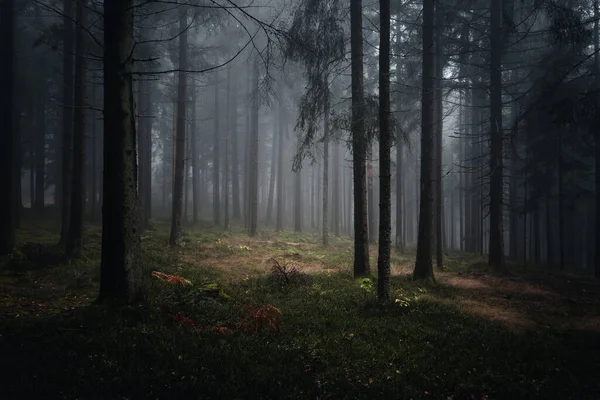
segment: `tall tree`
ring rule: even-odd
[[[351,130],[352,136],[353,166],[354,198],[354,260],[353,271],[355,277],[368,276],[370,272],[369,257],[368,224],[366,193],[366,174],[365,167],[367,144],[367,140],[365,132],[365,109],[364,86],[363,58],[362,13],[362,0],[351,0],[350,6],[351,10],[351,53],[352,97],[352,126]]]
[[[187,73],[183,71],[187,68],[187,14],[184,10],[179,22],[180,29],[179,42],[179,58],[178,89],[177,124],[175,142],[174,177],[173,190],[172,213],[170,240],[170,245],[173,247],[178,245],[181,237],[181,231],[183,199],[183,184],[185,165],[185,138],[186,116],[187,90]]]
[[[83,246],[82,239],[83,237],[83,230],[84,198],[85,194],[84,185],[84,147],[85,93],[84,31],[83,29],[84,19],[84,8],[88,6],[83,4],[84,0],[77,1],[76,10],[75,65],[74,111],[73,134],[73,144],[71,193],[69,227],[66,244],[66,254],[71,257],[76,257],[82,254]]]
[[[434,85],[435,81],[434,70],[435,47],[434,38],[434,20],[436,0],[423,0],[423,50],[421,128],[421,171],[420,194],[420,206],[416,261],[413,275],[414,279],[422,280],[433,279],[432,257],[431,253],[433,197],[432,180],[434,176],[433,166],[434,112]]]
[[[285,111],[283,101],[280,101],[278,107],[278,132],[279,138],[278,142],[277,177],[277,200],[276,223],[276,231],[279,232],[283,229],[284,202],[283,201],[284,192],[283,183],[283,171],[284,133]],[[283,96],[283,84],[279,83],[278,87],[279,97]]]
[[[391,149],[390,114],[390,14],[390,0],[380,0],[380,24],[379,69],[379,127],[380,133],[379,154],[380,176],[380,196],[379,211],[380,215],[379,230],[378,279],[378,297],[380,301],[387,301],[390,297],[390,263],[391,241]]]
[[[214,140],[213,157],[213,222],[215,226],[220,226],[220,139],[219,96],[219,75],[217,70],[215,73],[215,78],[214,92],[215,96],[214,101],[215,101],[214,130],[213,136]]]
[[[324,111],[324,129],[323,168],[323,195],[322,204],[323,210],[322,221],[323,225],[322,229],[323,233],[323,245],[328,246],[329,237],[328,230],[328,204],[329,182],[329,137],[330,133],[329,118],[329,89],[327,88],[325,95],[326,97]]]
[[[134,46],[133,33],[133,20],[134,0],[104,0],[104,165],[103,179],[104,191],[102,226],[101,273],[99,300],[113,299],[124,303],[134,303],[143,298],[143,274],[141,262],[141,242],[140,238],[137,184],[136,143],[132,80],[131,72],[133,61],[132,55]]]
[[[74,93],[73,70],[73,25],[72,21],[73,17],[73,0],[64,0],[63,5],[63,47],[63,81],[62,150],[61,201],[61,221],[60,244],[65,246],[67,239],[71,206],[71,188],[72,180],[71,176],[72,170],[73,113],[73,99]]]
[[[503,202],[503,159],[502,104],[502,74],[501,67],[502,45],[502,0],[490,0],[491,35],[490,76],[491,118],[491,128],[490,133],[491,137],[490,164],[490,224],[489,247],[489,264],[492,266],[505,268],[504,253],[503,224],[502,206]]]
[[[259,84],[259,58],[256,54],[253,64],[253,70],[252,74],[253,80],[253,90],[251,106],[251,122],[249,142],[249,199],[249,236],[255,236],[257,232],[258,208],[258,143],[259,109],[260,105],[258,88]]]
[[[231,116],[232,112],[231,105],[232,101],[231,80],[232,80],[231,73],[231,64],[229,64],[227,68],[226,109],[227,121],[225,137],[225,149],[223,186],[224,184],[224,196],[223,203],[225,208],[224,213],[224,229],[229,229],[230,219],[229,194],[229,155],[230,135],[232,128],[232,120]]]
[[[443,56],[443,38],[444,12],[439,2],[435,5],[435,26],[434,30],[435,34],[435,55],[434,59],[435,67],[435,106],[434,104],[435,116],[434,144],[435,152],[434,156],[435,164],[434,178],[435,186],[434,194],[435,204],[435,235],[436,265],[438,269],[443,269],[444,229],[443,231],[444,205],[443,182],[442,172],[443,156],[442,142],[443,128],[443,115],[442,86],[444,65]]]
[[[0,109],[4,111],[0,113],[0,187],[8,191],[8,195],[0,196],[0,255],[10,254],[13,250],[15,239],[15,215],[16,197],[13,192],[15,187],[14,160],[14,146],[15,128],[13,107],[14,83],[14,43],[15,37],[14,0],[5,0],[0,5],[0,45],[0,88]]]
[[[36,127],[35,150],[35,203],[33,206],[38,216],[43,216],[45,204],[45,162],[46,156],[45,152],[46,136],[46,84],[44,81],[42,91],[36,112]]]
[[[600,96],[596,95],[596,121],[592,126],[593,134],[595,138],[595,190],[596,194],[595,201],[596,216],[595,253],[595,277],[600,279],[600,192],[600,132],[598,128],[600,117],[598,117],[598,110],[600,110]],[[600,32],[599,25],[600,13],[599,0],[594,0],[594,70],[596,90],[600,90]]]
[[[193,214],[192,221],[194,225],[198,223],[198,217],[200,204],[199,183],[200,175],[199,177],[198,158],[199,156],[198,151],[197,138],[198,134],[197,129],[197,106],[196,102],[197,90],[195,84],[192,88],[192,115],[191,130],[190,134],[191,138],[192,170],[192,196],[193,206],[192,204]]]

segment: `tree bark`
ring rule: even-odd
[[[34,206],[37,216],[42,217],[44,213],[45,205],[45,152],[46,130],[46,97],[46,85],[44,85],[43,91],[40,97],[40,100],[37,112],[36,132],[37,134],[35,142],[35,194],[35,204]]]
[[[506,269],[504,257],[503,218],[502,200],[503,194],[503,164],[502,95],[501,59],[502,55],[502,0],[491,0],[490,16],[491,22],[490,92],[491,102],[491,131],[490,167],[490,224],[489,247],[489,257],[488,261],[490,266]]]
[[[179,245],[181,234],[182,213],[183,201],[183,185],[185,162],[185,138],[186,116],[187,90],[187,74],[179,70],[178,88],[177,124],[175,142],[174,176],[173,189],[172,210],[171,229],[169,242],[171,247],[175,247]],[[187,14],[184,12],[180,19],[179,54],[179,69],[184,71],[187,67]]]
[[[424,0],[423,5],[423,66],[422,105],[421,160],[420,205],[416,263],[413,273],[414,280],[430,280],[434,279],[431,254],[433,195],[432,179],[434,178],[433,148],[434,130],[434,65],[435,52],[434,39],[434,14],[435,0]]]
[[[351,53],[352,97],[352,129],[351,127],[353,156],[354,210],[354,229],[355,233],[353,273],[355,277],[369,276],[370,272],[369,255],[368,220],[367,213],[365,163],[366,159],[367,141],[365,133],[365,123],[364,119],[365,111],[363,62],[362,10],[362,0],[351,0],[350,6],[351,10]]]
[[[271,227],[273,220],[273,209],[275,193],[275,185],[277,173],[277,150],[278,132],[277,119],[274,112],[273,114],[273,124],[271,156],[268,199],[267,206],[266,225]]]
[[[84,162],[83,160],[85,148],[84,140],[85,134],[84,130],[85,128],[85,75],[83,26],[84,22],[84,7],[83,0],[79,0],[76,6],[76,17],[77,23],[76,27],[75,52],[75,79],[73,137],[72,172],[71,193],[69,227],[66,245],[66,254],[70,257],[77,257],[81,255],[83,250],[83,225],[84,203],[85,190],[84,189]]]
[[[14,0],[5,0],[0,6],[0,38],[0,80],[0,110],[4,110],[0,114],[0,187],[8,191],[8,195],[0,196],[0,255],[10,254],[13,250],[15,242],[15,229],[16,225],[15,216],[16,201],[14,169],[15,165],[14,152],[15,133],[14,102],[14,83],[15,31]]]
[[[73,109],[74,84],[73,79],[73,31],[72,16],[73,0],[64,0],[63,5],[64,44],[63,55],[63,109],[62,146],[61,205],[61,221],[60,244],[62,247],[66,244],[70,222],[71,200],[72,166],[73,118],[74,114]]]
[[[105,0],[104,5],[104,159],[104,189],[100,287],[99,301],[111,299],[130,304],[143,299],[143,274],[141,262],[141,247],[138,204],[135,123],[133,109],[132,67],[133,35],[133,0]]]
[[[595,203],[596,226],[595,233],[595,256],[594,265],[595,277],[600,279],[600,134],[597,129],[600,123],[600,119],[596,113],[595,123],[591,125],[592,134],[595,139],[595,194],[596,192]],[[594,66],[595,84],[597,91],[600,87],[600,32],[599,25],[600,13],[599,0],[594,0]],[[600,110],[600,97],[596,95],[596,110]]]
[[[281,101],[278,106],[278,136],[279,134],[278,147],[277,186],[277,204],[276,227],[276,231],[279,232],[283,229],[284,202],[283,201],[284,192],[283,181],[283,158],[284,146],[283,148],[284,140],[284,123],[285,119],[284,114],[284,107]],[[283,87],[280,83],[279,88],[279,95],[283,97]]]
[[[392,143],[390,129],[390,55],[390,0],[380,0],[380,42],[379,65],[379,93],[380,99],[379,110],[380,138],[379,142],[380,187],[379,212],[380,216],[379,231],[378,276],[378,297],[380,301],[387,301],[390,297],[390,270],[391,234],[391,147]]]
[[[213,138],[213,222],[215,226],[220,226],[220,147],[219,138],[220,132],[219,119],[220,121],[219,104],[219,76],[218,72],[215,72],[214,100],[215,108],[214,121],[215,119]]]
[[[336,237],[340,237],[340,226],[341,224],[340,217],[342,209],[342,205],[340,201],[341,193],[340,183],[341,179],[340,170],[340,153],[339,144],[336,137],[332,142],[333,150],[333,199],[332,215],[334,228],[333,230]]]
[[[229,229],[230,222],[229,203],[229,153],[230,135],[232,126],[231,111],[232,94],[231,91],[231,63],[227,69],[227,87],[226,91],[227,100],[226,111],[227,119],[225,147],[224,170],[224,197],[223,201],[225,209],[224,216],[224,228],[225,230]]]
[[[438,270],[443,270],[444,231],[443,227],[444,213],[444,199],[442,169],[443,159],[442,139],[443,131],[443,113],[442,90],[443,68],[444,64],[443,55],[443,24],[444,14],[439,2],[435,5],[435,45],[436,51],[434,63],[435,63],[435,121],[435,153],[434,157],[435,161],[435,225],[436,237],[435,241],[436,257],[436,265]]]
[[[328,207],[329,181],[329,137],[330,133],[329,114],[329,89],[327,89],[324,111],[324,136],[323,167],[323,192],[322,205],[323,209],[322,226],[323,244],[326,248],[329,243],[328,223],[329,211]]]
[[[253,88],[254,90],[251,108],[251,119],[249,151],[249,227],[249,235],[253,238],[257,233],[258,209],[258,147],[259,141],[258,137],[259,115],[259,106],[260,106],[258,89],[259,83],[259,71],[258,56],[255,56],[252,75],[254,82]]]

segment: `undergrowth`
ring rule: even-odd
[[[1,281],[0,352],[5,370],[0,379],[4,398],[195,398],[212,399],[235,398],[299,398],[362,399],[378,398],[449,399],[588,399],[599,398],[600,340],[599,334],[555,326],[520,332],[466,312],[458,300],[464,293],[443,284],[422,286],[402,275],[392,277],[392,301],[381,305],[376,299],[376,278],[353,279],[351,269],[350,241],[342,240],[332,246],[335,252],[321,248],[318,236],[266,233],[251,243],[238,231],[188,230],[182,249],[169,249],[165,226],[157,222],[143,237],[147,300],[143,305],[123,309],[92,303],[98,288],[99,253],[95,250],[97,230],[88,230],[86,258],[69,262],[62,260],[44,267],[26,268],[19,277],[3,269]],[[43,302],[59,311],[22,314],[30,305],[20,305],[21,300]],[[476,270],[452,260],[448,266],[454,276]],[[235,272],[240,279],[228,280],[228,271]],[[28,236],[21,243],[32,242]]]

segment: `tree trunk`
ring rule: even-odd
[[[44,84],[44,89],[40,97],[39,108],[36,113],[37,117],[36,127],[35,154],[35,206],[34,204],[35,211],[38,217],[42,217],[44,213],[45,203],[45,162],[46,118],[46,87]]]
[[[71,200],[72,166],[73,116],[73,94],[74,87],[73,76],[73,31],[72,16],[73,0],[64,0],[63,18],[64,32],[63,67],[63,94],[62,161],[62,168],[61,185],[62,189],[61,198],[61,222],[60,245],[62,246],[66,244],[70,222]]]
[[[183,185],[185,162],[185,138],[186,116],[187,90],[187,73],[180,71],[178,78],[178,91],[177,124],[175,142],[174,176],[173,189],[172,210],[171,229],[169,242],[171,247],[175,247],[179,245],[181,236],[181,232],[183,197]],[[184,71],[187,67],[187,15],[184,11],[180,19],[179,54],[179,69]]]
[[[152,162],[152,140],[151,136],[152,132],[151,104],[149,87],[150,83],[146,80],[139,81],[138,98],[138,136],[139,158],[139,167],[140,171],[139,182],[139,191],[141,214],[141,225],[142,229],[147,227],[151,214],[151,202]]]
[[[390,19],[390,0],[380,0],[380,42],[379,65],[379,93],[380,99],[379,110],[380,138],[379,143],[380,187],[379,212],[380,216],[379,231],[378,276],[378,297],[380,301],[387,301],[390,297],[390,277],[391,227],[391,147],[392,143],[390,129]],[[396,228],[401,230],[401,225]]]
[[[355,233],[353,273],[355,277],[367,276],[370,274],[369,255],[368,220],[367,212],[365,164],[367,149],[367,141],[365,131],[365,123],[364,119],[365,113],[363,60],[362,4],[362,0],[351,0],[351,64],[352,86],[352,133],[354,198],[354,229]]]
[[[260,105],[258,88],[259,84],[259,61],[258,56],[255,56],[253,68],[253,74],[254,83],[253,88],[254,92],[251,107],[251,119],[249,151],[249,227],[249,236],[254,237],[257,233],[258,209],[258,150],[259,140],[258,136],[259,118],[259,109]]]
[[[323,167],[323,213],[322,224],[323,244],[326,248],[329,242],[328,223],[328,213],[329,175],[329,139],[330,134],[329,117],[329,89],[327,89],[324,111],[324,136]]]
[[[83,248],[83,225],[84,203],[85,190],[84,189],[84,162],[83,160],[85,148],[84,140],[85,134],[84,130],[85,112],[85,79],[84,46],[83,25],[85,21],[83,0],[80,0],[76,6],[76,15],[77,23],[76,27],[75,60],[75,83],[74,102],[75,108],[74,112],[73,133],[72,177],[71,188],[71,206],[69,222],[69,227],[66,245],[66,254],[70,257],[77,257],[81,255]]]
[[[134,303],[143,298],[143,274],[141,262],[141,248],[138,207],[135,123],[133,109],[133,93],[131,72],[133,61],[131,55],[133,51],[133,0],[105,0],[104,5],[104,170],[104,190],[101,265],[101,274],[99,300],[113,299],[127,303]]]
[[[197,106],[196,102],[197,90],[195,84],[192,88],[192,113],[191,130],[190,134],[191,138],[191,153],[192,175],[192,222],[195,226],[198,222],[200,206],[199,181],[200,178],[199,173],[198,156],[199,158],[197,140]]]
[[[435,192],[434,194],[435,202],[436,258],[436,265],[439,270],[443,270],[444,231],[443,226],[444,212],[444,199],[442,173],[443,156],[442,145],[443,123],[442,81],[443,77],[443,25],[444,13],[439,1],[435,6],[435,43],[436,53],[434,62],[435,64],[435,126],[435,153],[434,157],[435,161]]]
[[[273,209],[275,193],[275,184],[277,173],[277,142],[278,136],[277,118],[273,112],[273,124],[271,156],[268,199],[267,206],[266,225],[271,227],[273,220]]]
[[[342,208],[342,205],[340,201],[341,194],[340,187],[340,182],[341,178],[340,173],[340,155],[339,144],[335,138],[332,142],[331,141],[333,148],[333,201],[332,214],[334,226],[334,233],[336,237],[340,237],[340,224],[341,226],[340,216]]]
[[[225,209],[224,216],[224,228],[225,230],[229,229],[230,222],[229,205],[229,152],[230,134],[232,126],[231,117],[231,99],[232,95],[231,90],[231,64],[228,65],[227,72],[227,83],[226,94],[227,98],[226,109],[227,120],[225,144],[224,173],[224,197],[223,201]]]
[[[14,67],[15,47],[14,43],[15,37],[14,26],[15,28],[14,0],[4,0],[0,7],[0,38],[0,80],[0,110],[4,110],[0,114],[0,187],[8,191],[8,195],[0,196],[0,255],[10,254],[13,250],[15,242],[15,209],[16,203],[14,161],[15,123],[13,104],[14,100]]]
[[[215,108],[214,121],[215,119],[213,138],[214,138],[213,147],[213,222],[215,226],[220,226],[220,145],[219,141],[220,137],[219,116],[220,116],[219,109],[219,75],[217,71],[215,73],[214,100]]]
[[[595,212],[596,216],[595,247],[595,258],[594,262],[595,268],[595,277],[600,279],[600,135],[597,130],[600,122],[597,112],[595,122],[591,126],[592,134],[595,139]],[[600,13],[598,0],[594,0],[594,72],[596,89],[600,88],[600,42],[599,25]],[[596,110],[600,109],[600,97],[596,95]]]
[[[489,247],[489,265],[505,269],[503,227],[503,211],[502,207],[503,201],[503,162],[502,99],[502,77],[501,73],[502,39],[502,0],[491,0],[490,16],[491,20],[490,90],[491,104],[491,123],[490,176],[490,224]]]
[[[277,181],[277,204],[276,227],[276,231],[279,232],[283,229],[284,204],[283,199],[284,192],[283,181],[283,156],[284,148],[283,146],[284,140],[284,107],[281,101],[278,106],[278,133],[279,137],[277,154],[278,152]],[[280,83],[279,88],[279,95],[283,96],[283,87]]]
[[[418,236],[416,262],[413,274],[414,279],[423,280],[434,279],[431,252],[433,195],[432,180],[434,176],[433,149],[434,129],[434,86],[435,82],[434,71],[435,48],[434,43],[434,0],[424,0],[423,5],[423,78],[422,101],[421,164],[420,203]]]
[[[371,144],[368,154],[367,167],[367,182],[368,186],[367,199],[368,227],[369,244],[376,244],[376,239],[375,206],[374,192],[373,177],[373,165],[372,161],[373,155],[373,145]]]

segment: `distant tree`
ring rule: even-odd
[[[74,99],[73,144],[71,184],[71,192],[69,226],[66,244],[66,254],[71,257],[76,257],[81,255],[83,248],[83,232],[84,198],[85,194],[84,185],[84,157],[85,145],[84,141],[85,135],[85,77],[84,32],[83,25],[85,21],[84,10],[87,5],[83,5],[83,0],[79,0],[76,5],[75,56],[75,78]]]
[[[253,83],[253,92],[251,104],[251,121],[249,143],[249,199],[249,234],[251,237],[256,236],[257,232],[258,212],[258,149],[259,109],[260,105],[259,96],[259,56],[256,55],[253,62],[253,69],[252,73]]]
[[[73,17],[73,0],[63,0],[63,94],[63,113],[62,118],[63,122],[62,131],[62,158],[61,193],[61,221],[60,244],[64,245],[66,244],[70,222],[71,201],[72,165],[73,117],[73,98],[74,94],[73,67],[73,48],[74,42],[73,25],[72,21]]]
[[[379,206],[380,220],[379,227],[378,280],[378,297],[380,301],[387,301],[390,297],[390,271],[391,231],[391,150],[392,143],[390,128],[390,21],[390,0],[380,0],[380,30],[379,63],[379,98],[380,102],[379,109],[380,132],[379,145],[380,185],[380,201]]]
[[[491,121],[490,172],[491,176],[490,185],[490,224],[489,247],[489,262],[490,266],[505,268],[504,254],[503,207],[503,159],[502,100],[502,73],[501,66],[503,29],[502,24],[502,0],[490,0],[491,36],[490,73]]]
[[[0,109],[4,111],[0,113],[0,187],[8,191],[8,195],[0,196],[0,255],[6,255],[13,251],[15,240],[15,213],[16,199],[14,193],[15,181],[14,183],[15,174],[13,173],[15,164],[14,155],[14,146],[15,128],[13,99],[14,93],[14,69],[15,51],[14,47],[15,31],[14,0],[5,0],[0,5],[0,46],[0,92]]]
[[[136,143],[132,80],[131,72],[133,61],[132,54],[134,45],[133,34],[133,20],[134,0],[104,0],[104,172],[103,176],[104,196],[102,222],[101,276],[100,283],[99,301],[111,299],[127,303],[133,303],[143,299],[143,274],[141,262],[141,246],[138,209]]]
[[[170,245],[173,247],[179,245],[181,235],[181,231],[183,200],[183,184],[185,164],[185,139],[187,96],[187,73],[183,71],[187,68],[187,43],[188,27],[187,14],[185,10],[180,18],[179,53],[178,92],[177,123],[175,142],[174,175],[173,191],[172,212],[170,239]]]
[[[221,212],[220,207],[221,202],[220,199],[220,124],[219,95],[219,75],[217,70],[214,77],[214,95],[215,113],[214,117],[213,150],[213,222],[215,226],[220,226],[220,216]]]

